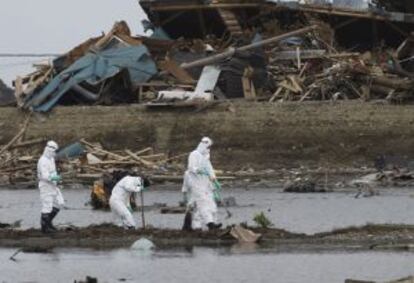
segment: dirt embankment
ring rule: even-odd
[[[0,106],[4,105],[8,105],[14,103],[15,101],[14,93],[12,89],[10,88],[0,79]]]
[[[314,167],[324,166],[328,167],[337,166],[359,167],[363,165],[371,165],[374,158],[379,154],[395,156],[408,160],[414,156],[414,106],[383,105],[357,102],[327,103],[292,103],[282,104],[234,102],[234,111],[228,111],[228,105],[223,104],[202,112],[184,111],[150,111],[141,106],[95,107],[58,107],[46,116],[35,114],[27,132],[27,138],[47,138],[54,139],[63,144],[82,138],[101,142],[109,149],[121,149],[125,148],[138,149],[151,146],[163,152],[178,154],[193,150],[202,136],[207,135],[214,139],[212,158],[215,165],[225,169],[253,168],[258,169],[305,166]],[[17,131],[24,118],[21,112],[13,108],[2,108],[0,112],[0,144],[6,143]]]
[[[51,235],[44,235],[38,230],[33,229],[27,230],[18,230],[0,229],[0,247],[12,247],[48,249],[60,247],[100,248],[104,249],[111,248],[128,247],[141,237],[149,238],[159,247],[230,245],[238,242],[230,236],[229,229],[214,231],[203,231],[186,232],[178,230],[152,229],[127,231],[109,224],[104,224],[85,228],[74,228],[63,230]],[[262,237],[259,244],[263,246],[275,246],[281,249],[291,250],[306,249],[411,249],[414,245],[414,226],[400,225],[369,225],[369,226],[350,228],[312,235],[298,234],[279,229],[267,229],[251,228],[257,233],[261,233]]]

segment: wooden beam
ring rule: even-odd
[[[397,32],[401,34],[402,36],[406,37],[410,37],[410,34],[404,31],[399,27],[395,24],[389,21],[386,21],[386,25],[387,24],[393,29]]]
[[[145,166],[150,167],[150,168],[154,167],[155,164],[151,162],[145,160],[141,158],[134,153],[129,150],[125,150],[126,153],[134,160],[144,165]]]
[[[202,10],[198,10],[197,13],[198,15],[200,28],[202,32],[203,37],[207,34],[206,27],[204,19],[204,16]]]
[[[359,20],[359,18],[353,18],[349,19],[337,25],[333,28],[335,30],[340,29]]]
[[[227,8],[234,9],[253,8],[261,6],[261,4],[259,3],[239,3],[237,4],[211,4],[207,5],[203,4],[181,5],[172,5],[168,6],[168,5],[157,6],[153,5],[151,6],[151,10],[156,12],[167,11],[175,11],[197,10],[202,9],[200,10],[210,9]]]
[[[182,15],[188,11],[181,11],[179,12],[178,12],[172,15],[160,23],[160,25],[161,27],[167,24],[168,23],[169,23]]]
[[[339,16],[343,16],[356,18],[360,18],[371,19],[381,21],[389,21],[409,23],[414,23],[414,14],[403,13],[393,12],[386,12],[382,15],[376,14],[370,11],[362,11],[340,8],[333,8],[330,6],[326,6],[307,4],[303,4],[293,7],[289,7],[285,5],[265,4],[269,6],[269,10],[270,9],[277,11],[284,10],[293,10],[305,12],[326,14]]]

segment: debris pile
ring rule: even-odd
[[[414,171],[410,170],[407,168],[397,168],[397,167],[392,170],[387,170],[376,173],[372,173],[353,180],[350,183],[350,185],[358,187],[367,187],[371,188],[380,187],[392,186],[403,187],[411,187],[414,183]]]
[[[100,179],[105,174],[114,174],[118,171],[143,174],[155,179],[164,180],[171,178],[181,178],[184,170],[182,159],[188,155],[184,154],[170,157],[163,153],[157,153],[150,147],[135,151],[127,149],[123,150],[112,151],[106,150],[100,143],[93,143],[82,139],[78,142],[74,143],[62,148],[57,154],[56,160],[59,171],[65,181],[78,183],[84,181],[89,183],[92,180]],[[34,184],[36,181],[36,170],[37,162],[42,153],[46,141],[42,139],[25,140],[24,135],[29,123],[30,117],[29,115],[21,129],[11,141],[0,147],[0,185],[17,184]]]
[[[314,182],[310,180],[298,178],[293,181],[286,184],[285,185],[283,190],[284,192],[295,193],[324,193],[329,191],[325,188],[319,186]]]
[[[378,99],[394,102],[410,101],[413,97],[412,92],[414,73],[413,57],[414,53],[414,37],[410,33],[413,14],[403,14],[404,9],[392,1],[381,1],[370,7],[366,1],[334,1],[333,6],[319,5],[321,1],[304,4],[293,1],[295,5],[277,1],[244,3],[246,7],[228,3],[235,9],[211,8],[213,12],[201,11],[181,3],[172,6],[156,1],[141,1],[152,22],[143,21],[143,26],[154,31],[151,37],[132,36],[129,28],[125,22],[117,22],[109,33],[88,40],[49,63],[36,65],[36,72],[15,80],[15,95],[19,107],[43,112],[50,111],[55,105],[143,103],[150,107],[185,105],[214,100],[238,98],[275,102],[291,101],[359,99],[363,101]],[[190,28],[180,24],[195,12],[199,14],[193,20],[198,23]],[[359,28],[370,36],[359,37],[356,33]],[[202,21],[207,16],[218,21]]]

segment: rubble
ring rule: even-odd
[[[63,147],[58,153],[56,159],[59,170],[65,181],[69,183],[73,182],[78,183],[83,181],[89,183],[98,179],[103,178],[105,174],[110,174],[114,176],[119,172],[124,173],[154,176],[154,179],[173,178],[182,178],[183,166],[180,161],[188,154],[181,154],[177,156],[168,156],[163,153],[156,153],[150,146],[137,151],[125,150],[110,151],[104,148],[101,144],[91,142],[81,139],[80,141]],[[24,135],[30,121],[30,116],[28,116],[19,132],[6,145],[0,146],[0,185],[15,184],[35,184],[36,180],[36,165],[39,158],[42,153],[46,140],[42,139],[25,140]]]
[[[321,187],[318,186],[314,181],[298,178],[293,181],[286,184],[285,185],[283,190],[284,192],[297,193],[324,193],[328,192],[328,189]]]
[[[199,3],[191,5],[179,2],[143,1],[139,2],[148,13],[151,21],[143,21],[144,29],[152,29],[154,33],[151,37],[133,36],[125,22],[117,22],[109,33],[88,40],[61,56],[53,60],[52,64],[38,64],[36,72],[15,80],[16,99],[20,108],[48,112],[57,104],[97,104],[144,103],[152,107],[177,105],[186,106],[190,104],[222,99],[243,98],[249,101],[265,100],[272,102],[322,100],[342,100],[357,99],[363,101],[380,99],[389,102],[404,102],[413,100],[412,89],[414,82],[412,59],[414,53],[410,25],[414,23],[413,7],[383,0],[374,2],[360,1],[252,1],[240,3]],[[181,26],[185,19],[190,19],[196,23],[191,26]],[[364,38],[355,33],[358,29],[363,30]]]

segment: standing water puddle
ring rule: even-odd
[[[377,224],[414,224],[414,191],[407,189],[389,189],[381,191],[381,195],[369,198],[354,199],[355,192],[344,192],[321,194],[301,194],[283,193],[278,189],[256,189],[252,190],[236,189],[223,191],[223,197],[234,196],[239,207],[228,208],[231,214],[230,219],[224,209],[219,209],[219,216],[225,225],[236,224],[243,222],[253,225],[252,220],[255,214],[262,212],[278,227],[294,232],[299,232],[311,234],[344,227],[364,225],[368,223]],[[39,227],[39,196],[37,190],[0,190],[0,222],[13,222],[22,218],[22,228]],[[69,210],[63,210],[55,220],[56,224],[72,224],[78,226],[85,226],[113,221],[112,216],[109,212],[93,210],[90,206],[84,204],[89,201],[90,191],[79,189],[63,190]],[[146,222],[158,228],[182,228],[183,214],[163,214],[157,209],[145,212]],[[156,190],[145,192],[145,204],[164,203],[170,206],[176,206],[181,199],[181,195],[178,191],[166,190]],[[134,214],[139,224],[141,219],[139,212],[135,212]]]
[[[236,246],[229,248],[198,248],[170,250],[157,250],[150,252],[143,252],[125,249],[108,251],[78,250],[69,250],[59,249],[47,254],[21,253],[16,256],[16,262],[7,259],[16,251],[9,249],[0,249],[1,271],[1,282],[72,282],[76,279],[85,279],[87,275],[98,278],[99,282],[167,282],[171,283],[178,282],[271,282],[294,283],[342,283],[348,278],[384,281],[403,277],[414,274],[414,253],[359,252],[355,253],[278,253],[272,250],[246,249]]]

